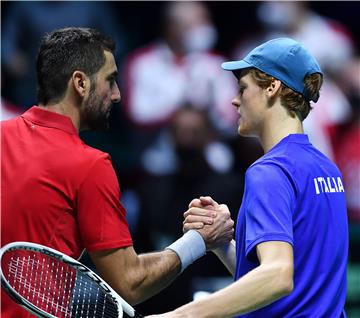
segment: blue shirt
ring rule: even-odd
[[[345,194],[341,174],[335,164],[310,144],[307,135],[295,134],[286,137],[252,165],[246,173],[244,198],[237,218],[236,241],[237,262],[235,279],[238,279],[259,265],[256,253],[257,244],[268,241],[283,241],[292,245],[294,253],[294,288],[290,295],[286,296],[271,304],[241,317],[253,318],[258,317],[274,318],[299,317],[314,318],[319,317],[334,318],[345,317],[344,307],[346,295],[346,270],[348,247],[348,232]]]

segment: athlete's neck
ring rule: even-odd
[[[271,149],[284,138],[291,134],[303,134],[304,132],[302,124],[300,120],[296,117],[292,117],[287,115],[288,116],[281,116],[280,118],[276,117],[271,117],[265,122],[262,130],[259,135],[260,142],[265,154]]]
[[[38,106],[49,111],[50,111],[63,115],[70,117],[71,120],[77,131],[79,132],[80,128],[80,116],[79,111],[77,108],[73,107],[73,105],[66,102],[66,101],[62,101],[60,102],[55,104],[47,105],[39,104]]]

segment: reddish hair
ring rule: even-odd
[[[297,115],[302,122],[308,115],[312,107],[309,100],[299,93],[293,90],[282,83],[279,94],[281,103],[284,107],[288,109],[290,113]],[[311,99],[317,100],[320,94],[320,90],[323,80],[323,76],[319,73],[315,73],[305,77],[304,81],[305,87]],[[259,87],[263,88],[267,88],[275,78],[257,69],[253,68],[248,71]]]

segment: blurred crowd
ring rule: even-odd
[[[117,43],[116,57],[120,72],[119,80],[122,96],[120,107],[113,108],[110,131],[105,133],[82,133],[82,138],[89,144],[111,154],[123,193],[122,198],[135,242],[135,247],[139,252],[164,248],[182,233],[182,215],[191,199],[203,195],[212,195],[217,201],[228,204],[234,220],[241,202],[244,176],[247,167],[263,154],[257,140],[237,136],[237,114],[230,103],[237,90],[237,84],[231,73],[222,71],[220,65],[222,61],[240,59],[253,47],[270,38],[289,36],[299,41],[313,53],[325,73],[325,80],[319,101],[303,124],[313,144],[338,164],[343,174],[347,197],[350,232],[350,247],[349,264],[360,264],[360,78],[359,33],[344,21],[336,20],[336,12],[330,17],[320,15],[310,2],[274,2],[232,3],[231,8],[239,11],[228,16],[239,18],[231,23],[236,27],[229,33],[220,32],[220,23],[226,23],[229,3],[183,2],[34,2],[2,2],[1,37],[1,119],[13,118],[36,103],[36,83],[35,64],[36,52],[43,34],[57,28],[68,26],[84,26],[96,28],[114,37]],[[194,265],[166,291],[141,305],[144,312],[163,312],[174,308],[192,299],[200,278],[208,277],[201,288],[209,291],[219,285],[219,280],[213,280],[214,285],[208,284],[212,277],[224,277],[227,273],[211,254]],[[359,4],[342,2],[349,12],[359,10]],[[357,293],[358,298],[349,299],[349,306],[360,308],[360,297]]]

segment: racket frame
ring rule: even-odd
[[[130,317],[142,317],[139,313],[135,312],[134,308],[130,305],[120,296],[99,276],[87,267],[78,261],[54,249],[38,244],[27,242],[18,242],[14,242],[7,244],[0,249],[0,263],[3,255],[8,251],[15,250],[24,250],[42,253],[58,260],[78,270],[93,280],[101,287],[103,291],[114,299],[117,304],[119,312],[119,318],[123,317],[123,311]],[[1,285],[7,292],[10,297],[25,309],[39,317],[50,318],[57,318],[57,317],[43,311],[21,296],[9,283],[3,274],[2,266],[0,266]]]

